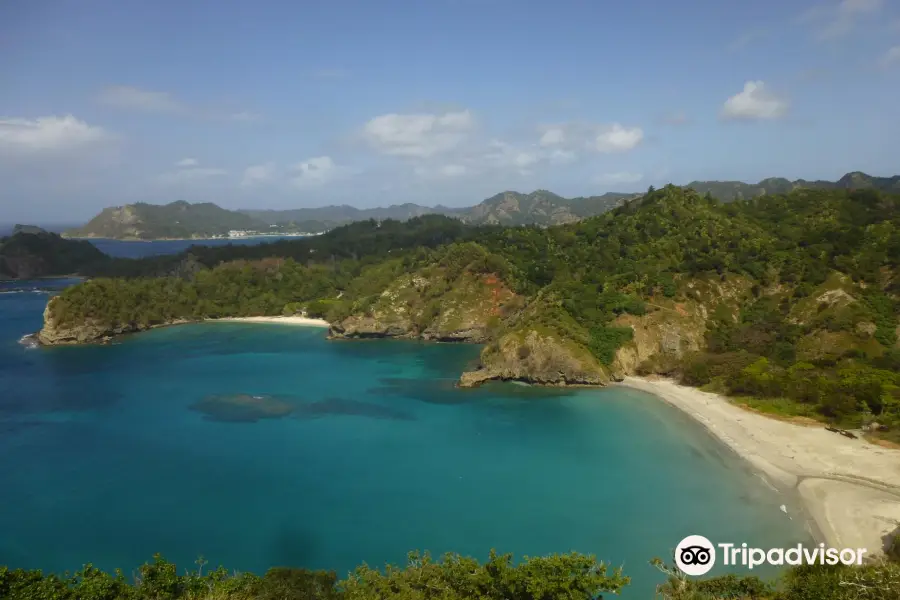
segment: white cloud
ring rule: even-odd
[[[640,144],[644,137],[643,130],[637,127],[631,128],[625,128],[618,123],[614,123],[604,131],[598,134],[594,141],[594,147],[598,152],[607,153],[615,153],[628,151]]]
[[[55,116],[40,117],[32,120],[17,118],[0,118],[0,150],[18,154],[51,153],[71,150],[98,143],[113,138],[103,128],[89,125],[71,115],[61,117]]]
[[[540,140],[540,146],[556,146],[564,143],[566,138],[564,130],[561,128],[555,127],[551,127],[544,132]]]
[[[839,3],[814,7],[801,15],[801,20],[811,23],[815,28],[815,37],[820,40],[831,40],[843,37],[852,32],[865,17],[870,17],[880,12],[884,4],[883,0],[841,0]]]
[[[452,164],[441,166],[440,170],[440,174],[447,177],[454,177],[461,176],[466,174],[468,170],[464,165]]]
[[[176,170],[159,175],[157,178],[160,183],[167,185],[180,184],[196,182],[227,175],[228,171],[224,169],[211,167],[199,167],[199,161],[193,158],[186,158],[175,163]]]
[[[482,159],[487,165],[499,169],[513,169],[522,174],[530,174],[530,168],[542,160],[542,156],[536,148],[528,147],[523,148],[515,146],[499,140],[493,140],[489,145],[489,149]]]
[[[148,91],[128,86],[112,86],[105,89],[99,94],[98,99],[102,104],[118,108],[150,112],[169,113],[177,113],[186,111],[186,107],[167,92]]]
[[[742,120],[755,120],[776,119],[785,115],[789,106],[788,101],[780,98],[768,91],[763,81],[749,81],[745,83],[743,91],[727,99],[722,108],[721,117],[725,119]]]
[[[614,172],[612,173],[607,173],[596,176],[594,180],[596,183],[605,185],[626,184],[631,184],[639,182],[643,179],[643,175],[639,173],[625,172]]]
[[[554,149],[545,156],[553,162],[569,162],[576,159],[579,151],[588,150],[604,153],[626,152],[638,146],[644,138],[644,131],[639,127],[625,127],[619,123],[605,124],[578,122],[569,122],[540,126],[537,131],[542,132],[539,144],[541,147]]]
[[[891,67],[895,65],[900,64],[900,46],[894,46],[887,50],[881,59],[881,65],[886,68]]]
[[[330,181],[336,177],[339,168],[330,156],[321,156],[312,158],[296,164],[292,168],[295,174],[292,178],[292,182],[295,186],[302,187],[307,187],[321,185]]]
[[[455,149],[463,142],[474,126],[474,121],[470,112],[466,111],[450,112],[442,114],[388,114],[375,117],[364,126],[364,135],[372,146],[381,153],[403,157],[426,158]]]
[[[250,186],[271,181],[275,177],[276,167],[274,163],[266,163],[250,166],[245,169],[241,183],[242,186]]]
[[[431,165],[425,164],[417,165],[414,169],[415,176],[425,179],[449,179],[462,177],[467,175],[476,170],[464,164],[452,163],[440,165]]]
[[[577,157],[576,153],[572,151],[555,148],[546,156],[551,163],[566,163],[574,161]]]

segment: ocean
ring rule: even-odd
[[[139,258],[143,257],[178,253],[196,245],[209,246],[242,245],[252,245],[263,244],[285,239],[302,239],[302,236],[254,236],[256,237],[201,240],[171,240],[149,241],[125,241],[109,239],[92,239],[88,240],[99,249],[110,256],[124,258]]]
[[[794,501],[772,490],[743,462],[682,413],[646,393],[619,387],[567,391],[496,383],[473,391],[453,387],[458,374],[477,359],[478,346],[397,341],[327,341],[323,329],[272,324],[208,323],[164,328],[120,339],[110,346],[27,348],[18,339],[39,329],[46,300],[72,280],[0,282],[0,450],[5,467],[0,474],[0,564],[53,571],[71,570],[85,563],[129,573],[157,552],[186,569],[201,555],[213,565],[260,573],[272,565],[333,569],[343,576],[357,564],[403,563],[409,550],[464,553],[484,560],[492,547],[519,557],[577,550],[624,568],[633,580],[623,598],[649,598],[664,576],[647,564],[652,557],[670,558],[672,549],[689,533],[767,548],[810,541]]]

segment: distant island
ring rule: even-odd
[[[321,231],[306,231],[292,224],[269,225],[242,213],[224,209],[212,203],[202,203],[192,204],[185,201],[177,201],[166,205],[156,205],[143,203],[107,208],[83,226],[65,231],[63,235],[70,238],[98,238],[128,240],[202,239],[233,238],[264,235],[281,236],[316,234]]]
[[[346,205],[284,210],[262,210],[256,209],[228,210],[211,203],[192,204],[182,200],[164,205],[138,203],[105,209],[83,226],[64,232],[63,236],[77,238],[103,238],[123,240],[208,239],[260,236],[315,235],[349,223],[373,219],[377,221],[390,219],[403,221],[428,214],[449,216],[471,225],[527,225],[550,226],[576,222],[611,210],[643,193],[608,193],[598,196],[565,198],[546,190],[537,190],[527,194],[511,191],[501,192],[471,207],[455,208],[440,206],[430,207],[409,203],[381,208],[361,209]],[[778,194],[801,188],[818,189],[875,189],[880,191],[900,193],[900,177],[883,178],[853,171],[835,182],[770,178],[755,184],[732,181],[694,181],[686,186],[724,202],[753,198],[767,194]]]

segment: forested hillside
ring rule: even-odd
[[[17,225],[14,234],[0,239],[0,279],[4,278],[23,279],[56,275],[67,275],[96,270],[104,265],[108,257],[87,241],[67,240],[57,234],[48,232],[33,226]]]
[[[317,238],[252,247],[196,248],[184,255],[136,261],[114,260],[99,273],[144,277],[112,280],[98,279],[66,291],[51,304],[46,342],[82,341],[180,319],[306,311],[328,317],[333,335],[349,337],[443,337],[486,341],[481,368],[461,378],[464,386],[490,379],[517,379],[552,384],[603,383],[633,372],[670,374],[694,385],[707,385],[736,396],[747,396],[762,409],[810,416],[850,426],[868,425],[896,438],[900,429],[897,268],[900,257],[899,198],[873,190],[795,190],[789,193],[724,204],[689,189],[666,186],[597,217],[558,227],[469,227],[453,219],[429,215],[405,222],[359,222]]]
[[[229,211],[211,203],[201,203],[193,204],[183,201],[178,201],[163,205],[139,203],[105,209],[82,227],[64,232],[71,237],[92,237],[118,239],[137,239],[146,240],[176,238],[186,239],[207,237],[226,234],[231,230],[267,230],[267,225],[247,215],[234,211]]]
[[[694,181],[686,185],[703,194],[709,193],[715,198],[725,202],[750,199],[768,194],[782,194],[801,188],[834,190],[839,189],[851,190],[858,189],[873,189],[889,193],[900,193],[900,176],[886,177],[875,177],[858,171],[846,174],[837,181],[816,180],[812,181],[800,179],[794,181],[778,177],[768,178],[754,184],[737,181]]]

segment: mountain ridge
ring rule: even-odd
[[[641,192],[628,193],[610,192],[596,196],[565,198],[544,188],[527,193],[506,190],[469,207],[425,206],[413,203],[393,204],[386,207],[358,208],[347,204],[295,209],[224,209],[213,203],[191,204],[182,200],[163,205],[139,203],[107,208],[82,227],[64,232],[69,237],[97,237],[117,239],[169,239],[176,238],[199,239],[227,235],[230,229],[272,233],[318,233],[356,221],[393,219],[402,221],[429,214],[437,214],[456,218],[470,225],[529,225],[546,226],[570,223],[601,214],[622,205],[626,200],[640,196]],[[894,193],[900,192],[900,176],[875,177],[859,171],[847,173],[836,181],[766,178],[754,184],[740,181],[693,181],[684,186],[726,202],[750,199],[768,194],[784,194],[799,188],[824,189],[871,189]]]

